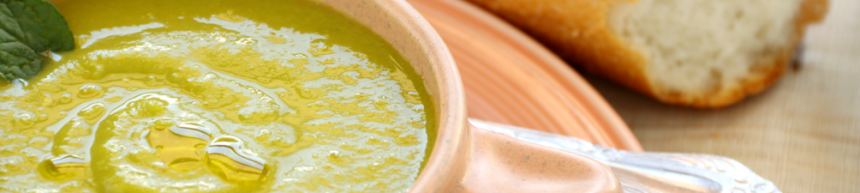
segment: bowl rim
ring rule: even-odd
[[[353,5],[339,5],[342,11],[347,12],[382,36],[410,60],[410,64],[420,73],[433,100],[436,108],[437,133],[435,143],[425,165],[421,170],[411,187],[409,192],[441,192],[449,189],[451,185],[459,183],[465,169],[465,164],[461,161],[468,156],[470,133],[468,125],[464,85],[452,55],[440,36],[424,17],[405,0],[358,0],[347,3],[335,0],[322,0],[334,3],[344,3]],[[354,6],[363,6],[367,9],[376,9],[374,13],[358,13],[349,10]],[[404,44],[420,51],[419,55],[404,54]],[[403,30],[407,33],[393,34],[389,32]],[[366,15],[377,16],[368,18]],[[422,56],[425,60],[421,61]]]

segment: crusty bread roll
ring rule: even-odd
[[[634,1],[612,0],[468,0],[493,12],[523,29],[535,37],[579,69],[610,79],[646,94],[666,103],[703,108],[718,108],[737,102],[749,95],[757,93],[773,83],[783,74],[794,50],[799,43],[806,25],[822,19],[827,9],[828,0],[644,0]]]

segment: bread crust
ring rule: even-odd
[[[776,82],[784,73],[794,51],[803,36],[805,25],[822,20],[827,10],[828,0],[804,0],[795,19],[795,34],[791,38],[789,46],[771,52],[760,60],[757,69],[738,84],[731,87],[719,87],[708,94],[667,92],[651,84],[646,69],[648,62],[642,54],[623,42],[609,27],[607,20],[608,11],[614,3],[625,2],[625,0],[467,0],[496,14],[527,32],[563,58],[576,68],[614,81],[665,103],[698,108],[720,108],[740,101],[746,97],[760,92]]]

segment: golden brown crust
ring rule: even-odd
[[[619,82],[644,93],[650,93],[651,89],[643,73],[646,62],[645,58],[639,53],[628,48],[611,32],[606,21],[606,13],[610,5],[616,0],[468,0],[491,11],[524,30],[571,63],[575,67]]]
[[[777,81],[784,72],[794,50],[801,38],[806,25],[821,20],[826,12],[828,0],[805,0],[802,4],[800,12],[795,20],[796,36],[792,38],[792,46],[778,50],[763,59],[759,68],[740,84],[732,88],[719,88],[707,96],[696,96],[685,93],[659,91],[651,86],[644,67],[649,64],[642,54],[624,43],[609,28],[606,19],[608,8],[620,0],[468,0],[479,6],[491,11],[524,30],[546,45],[578,69],[607,78],[657,99],[665,103],[700,108],[720,108],[737,102],[750,95],[758,93]]]

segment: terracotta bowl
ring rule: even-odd
[[[436,106],[439,125],[437,140],[427,164],[409,192],[621,192],[620,185],[608,167],[588,158],[518,140],[507,136],[471,126],[467,121],[463,84],[451,54],[443,41],[426,20],[404,0],[320,0],[365,24],[386,39],[408,59],[413,66],[423,77]]]
[[[404,0],[319,0],[361,22],[389,41],[411,64],[423,78],[433,99],[439,124],[437,139],[427,163],[409,192],[621,192],[620,184],[608,167],[592,159],[522,141],[484,129],[476,128],[468,123],[463,85],[454,61],[450,52],[438,34],[422,16]],[[56,3],[68,0],[49,0]]]

